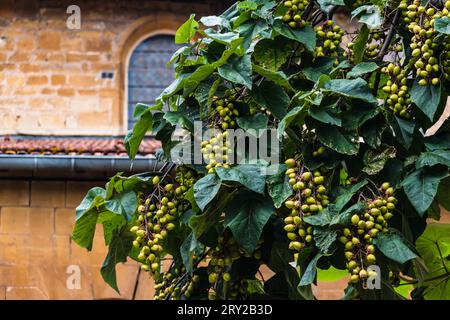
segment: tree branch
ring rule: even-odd
[[[399,18],[400,20],[400,10],[397,10],[397,11],[394,17],[391,25],[389,30],[385,41],[382,48],[376,57],[375,60],[380,60],[383,58],[387,51],[392,40],[394,34],[396,23],[397,25]]]

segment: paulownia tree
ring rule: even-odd
[[[117,173],[103,188],[92,188],[77,209],[73,240],[91,251],[96,224],[103,224],[105,243],[110,248],[101,270],[104,280],[117,290],[115,265],[130,258],[140,262],[142,272],[148,272],[156,283],[156,299],[239,299],[262,298],[315,299],[310,287],[323,275],[334,278],[347,275],[349,283],[343,294],[344,299],[403,299],[409,295],[415,299],[450,299],[450,229],[449,225],[426,223],[440,218],[441,208],[450,209],[450,122],[442,117],[449,92],[450,64],[450,1],[322,0],[249,0],[238,2],[221,15],[204,17],[198,23],[193,16],[177,30],[175,42],[186,45],[177,51],[169,62],[176,70],[176,80],[163,91],[153,106],[137,104],[134,116],[139,120],[124,140],[130,157],[134,159],[141,141],[148,132],[161,141],[163,150],[158,159],[167,163],[157,172],[143,173],[127,177]],[[235,164],[228,156],[233,144],[228,140],[230,129],[273,129],[280,144],[280,165],[259,161]],[[179,126],[195,137],[194,121],[202,121],[204,128],[215,129],[213,135],[203,138],[198,151],[202,153],[204,164],[172,163],[171,150],[181,144],[171,137]],[[262,265],[275,273],[270,279],[261,279],[260,272]],[[443,124],[431,135],[426,133],[440,117]]]

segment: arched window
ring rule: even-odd
[[[129,63],[128,72],[128,129],[132,128],[136,120],[133,117],[134,110],[136,103],[143,103],[152,105],[160,94],[162,90],[166,88],[174,79],[174,73],[173,68],[166,66],[172,55],[179,47],[174,41],[174,36],[170,35],[157,35],[149,38],[141,42],[132,53]]]

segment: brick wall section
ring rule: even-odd
[[[0,134],[25,134],[42,135],[47,134],[70,135],[117,135],[126,133],[126,119],[124,119],[124,78],[126,61],[124,53],[135,43],[127,43],[127,39],[139,27],[143,25],[154,26],[148,31],[157,32],[162,29],[173,32],[194,12],[199,16],[220,12],[226,4],[215,1],[140,1],[136,0],[118,1],[71,1],[51,0],[47,1],[31,0],[1,0],[0,5],[0,118],[2,122]],[[66,27],[67,7],[76,2],[81,8],[81,30],[71,30]],[[101,79],[101,71],[114,72],[114,79]]]

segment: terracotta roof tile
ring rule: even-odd
[[[49,155],[92,156],[128,156],[123,143],[123,139],[111,138],[104,138],[78,137],[74,138],[56,137],[41,137],[37,138],[29,137],[0,137],[0,154],[29,155]],[[152,138],[146,138],[141,144],[138,153],[139,156],[154,156],[157,149],[161,148],[160,142]]]

